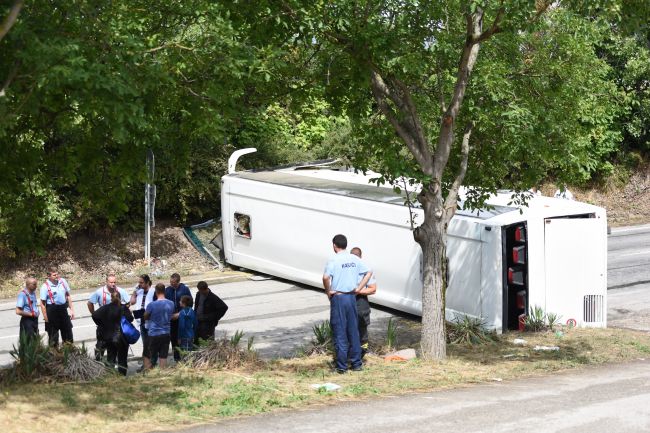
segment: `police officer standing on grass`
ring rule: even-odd
[[[46,322],[46,330],[48,334],[48,345],[53,346],[58,345],[60,331],[62,342],[73,342],[73,334],[72,330],[73,326],[71,320],[75,318],[73,303],[70,293],[70,287],[66,280],[58,275],[58,271],[56,267],[49,267],[46,282],[41,286],[40,293],[40,298],[42,305],[45,305],[45,311],[44,318]]]
[[[38,337],[38,319],[39,315],[38,304],[38,300],[36,295],[37,281],[35,278],[27,278],[25,282],[25,287],[18,294],[16,306],[16,314],[21,317],[20,324],[20,334],[30,337]]]
[[[178,315],[175,313],[179,313],[182,308],[180,304],[182,296],[188,296],[193,299],[192,295],[188,287],[184,284],[180,282],[182,277],[177,273],[175,273],[170,276],[170,286],[166,287],[165,292],[165,298],[173,302],[175,307],[174,316],[175,316],[171,322],[171,326],[170,333],[171,343],[174,359],[176,362],[180,361],[180,353],[177,348],[178,344]]]
[[[123,304],[130,304],[130,298],[125,290],[117,286],[115,274],[111,273],[106,276],[106,282],[105,286],[99,288],[90,295],[87,304],[88,309],[91,315],[95,312],[95,303],[100,308],[111,303],[111,295],[116,292],[120,294],[121,302]],[[106,345],[99,326],[97,326],[96,333],[95,360],[100,361],[104,355],[106,349]]]
[[[322,280],[327,295],[330,300],[330,323],[332,328],[336,355],[335,366],[337,372],[342,374],[347,371],[349,358],[353,371],[360,371],[362,367],[361,352],[357,319],[356,300],[355,294],[365,287],[371,277],[372,273],[358,257],[347,252],[347,239],[343,234],[337,234],[332,241],[335,254],[327,263]],[[359,280],[360,275],[364,276]]]
[[[369,349],[369,342],[368,327],[370,324],[370,315],[371,311],[368,299],[368,296],[376,294],[376,281],[374,273],[368,281],[367,285],[357,292],[356,297],[356,302],[359,332],[361,348],[361,354],[362,360]],[[360,248],[355,247],[350,250],[350,253],[362,260],[362,252]],[[363,278],[360,274],[359,281]]]

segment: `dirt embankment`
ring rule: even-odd
[[[213,266],[198,253],[182,233],[182,228],[176,226],[171,221],[161,221],[152,230],[152,240],[151,255],[160,259],[157,265],[150,268],[144,263],[144,234],[140,232],[113,230],[107,230],[91,235],[79,234],[65,241],[56,243],[44,256],[35,255],[16,261],[4,261],[0,270],[0,298],[12,297],[23,285],[25,277],[32,275],[41,282],[45,279],[48,266],[58,265],[60,274],[68,280],[73,289],[103,286],[106,275],[111,272],[117,274],[119,285],[126,287],[134,282],[140,274],[149,273],[154,281],[165,280],[171,273],[178,272],[183,277],[211,270]]]
[[[604,207],[607,211],[608,225],[615,227],[620,226],[650,224],[650,165],[633,173],[630,177],[623,180],[612,177],[599,186],[583,188],[569,187],[576,200]],[[544,196],[553,196],[558,188],[555,184],[545,184],[540,189]]]

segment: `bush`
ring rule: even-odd
[[[540,306],[534,306],[526,317],[524,323],[525,330],[531,332],[538,332],[548,330],[552,330],[559,324],[561,316],[555,313],[546,313]]]
[[[244,334],[240,330],[233,337],[229,338],[226,336],[218,340],[205,342],[195,351],[189,352],[183,362],[187,365],[194,368],[219,368],[226,369],[239,367],[245,364],[257,364],[260,362],[255,351],[252,350],[252,343],[245,349],[239,348],[239,343]]]
[[[110,372],[102,363],[90,358],[84,345],[80,348],[72,344],[64,344],[61,349],[49,348],[43,344],[40,338],[33,338],[21,333],[18,346],[14,346],[10,354],[15,360],[14,365],[4,371],[0,381],[9,382],[21,381],[19,382],[66,381],[86,382],[98,379]]]
[[[494,341],[494,333],[487,331],[484,327],[485,323],[479,318],[474,318],[466,315],[464,316],[455,318],[452,322],[447,322],[446,326],[448,343],[453,344],[465,344],[467,345],[482,344],[488,343]]]
[[[311,342],[311,347],[305,351],[305,354],[309,356],[313,355],[330,354],[334,354],[333,337],[333,332],[329,320],[326,320],[312,327],[314,337]]]

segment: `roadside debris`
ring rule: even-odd
[[[521,338],[517,338],[513,340],[513,344],[515,345],[522,346],[527,344],[526,340]]]
[[[326,382],[328,383],[318,384],[311,384],[310,387],[320,392],[330,392],[337,391],[342,388],[340,385],[334,383]]]
[[[557,346],[540,346],[538,345],[533,348],[534,351],[559,351],[560,348]]]
[[[415,350],[408,348],[410,349],[405,349],[389,353],[383,357],[385,361],[398,361],[398,362],[411,360],[417,357]]]

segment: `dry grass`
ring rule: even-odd
[[[165,282],[171,273],[178,272],[184,276],[210,271],[214,267],[204,259],[185,238],[180,227],[176,227],[172,221],[160,221],[152,231],[152,255],[161,259],[160,265],[151,270],[143,260],[144,254],[143,235],[141,231],[110,229],[96,231],[90,234],[80,233],[65,241],[58,242],[43,255],[34,254],[18,259],[0,258],[0,299],[15,296],[27,276],[34,276],[42,282],[45,278],[47,268],[52,265],[57,265],[62,276],[66,278],[73,289],[97,287],[103,285],[107,273],[114,272],[118,277],[119,284],[127,286],[136,282],[139,274],[148,273]]]
[[[341,376],[330,371],[327,356],[308,357],[262,363],[258,361],[230,370],[196,370],[186,366],[164,371],[154,371],[146,375],[126,378],[110,376],[100,381],[87,384],[50,384],[30,385],[2,390],[4,399],[0,399],[0,425],[5,433],[23,432],[25,426],[14,422],[15,413],[30,420],[30,430],[42,432],[90,432],[94,433],[139,430],[143,424],[149,429],[168,429],[173,425],[212,422],[229,417],[349,400],[461,386],[494,380],[508,380],[598,364],[629,361],[650,356],[650,334],[625,330],[608,329],[604,330],[568,330],[559,339],[554,333],[524,334],[513,333],[502,336],[496,342],[478,346],[449,345],[449,359],[440,363],[417,360],[401,363],[386,363],[381,357],[369,356],[363,372]],[[338,393],[326,393],[312,390],[310,384],[334,381],[344,387]],[[534,345],[558,345],[559,352],[535,352]],[[528,341],[527,346],[514,346],[512,340],[522,337]]]

